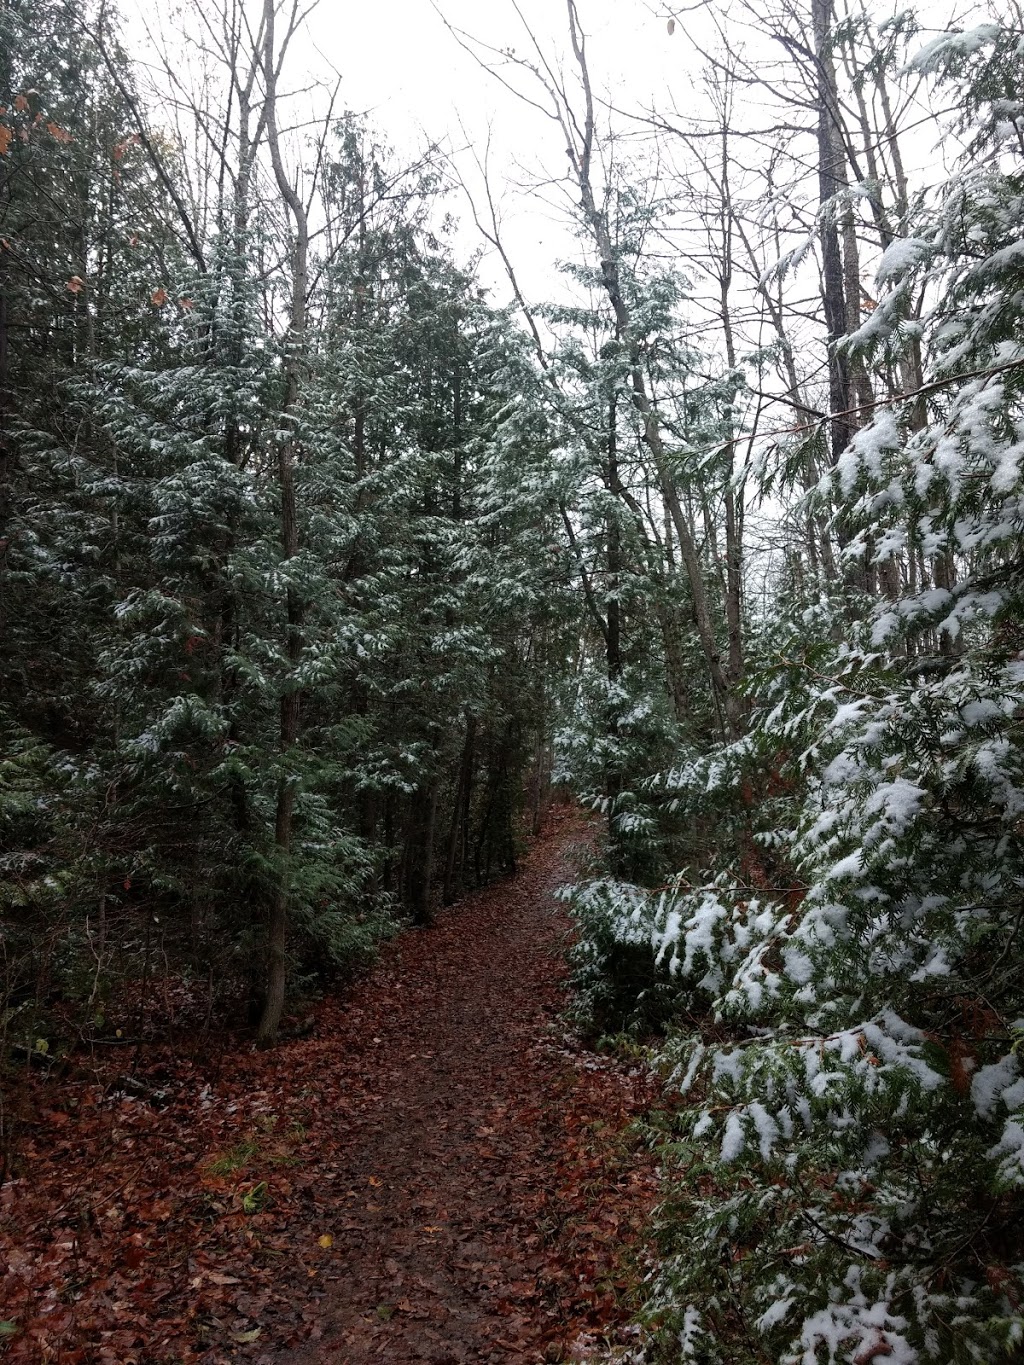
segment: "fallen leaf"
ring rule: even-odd
[[[333,1237],[329,1234],[324,1234],[317,1240],[320,1247],[326,1250],[331,1248],[333,1244]]]
[[[609,1061],[591,1069],[591,1053],[552,1051],[523,1026],[540,984],[547,1018],[559,1001],[557,921],[537,899],[536,940],[517,940],[516,969],[497,1000],[473,964],[504,959],[507,913],[567,876],[562,850],[571,839],[538,843],[531,884],[510,882],[469,898],[429,940],[396,940],[384,950],[385,980],[365,979],[358,1000],[327,998],[319,1008],[317,1038],[291,1043],[286,1052],[255,1054],[230,1042],[210,1059],[186,1060],[160,1043],[145,1043],[129,1055],[140,1094],[122,1099],[127,1052],[108,1048],[96,1058],[97,1080],[74,1078],[59,1093],[42,1068],[26,1081],[44,1096],[25,1139],[26,1176],[0,1189],[0,1255],[15,1272],[5,1283],[4,1318],[23,1330],[6,1348],[26,1345],[19,1360],[43,1358],[34,1300],[81,1277],[62,1327],[60,1360],[126,1365],[144,1358],[194,1359],[197,1325],[205,1331],[204,1355],[289,1357],[299,1330],[310,1343],[326,1335],[335,1303],[350,1304],[355,1331],[375,1331],[383,1358],[402,1359],[409,1335],[439,1355],[441,1343],[462,1363],[516,1346],[515,1359],[539,1359],[550,1339],[618,1327],[635,1280],[620,1258],[658,1194],[651,1164],[622,1141],[624,1126],[651,1100]],[[410,1072],[433,1053],[436,1129],[423,1141],[408,1098]],[[468,1008],[442,1037],[424,1005],[439,984]],[[407,1040],[391,1057],[387,1076],[365,1062],[367,1037]],[[242,1199],[272,1165],[273,1210],[243,1214]],[[415,1141],[388,1153],[387,1178],[373,1168],[383,1149],[381,1115]],[[212,1176],[208,1154],[237,1150],[253,1155],[235,1171]],[[110,1002],[98,1027],[108,1038],[137,1031]],[[520,1228],[559,1227],[550,1241],[531,1231],[506,1242],[495,1233],[510,1215]],[[387,1221],[363,1217],[364,1200],[381,1198],[388,1189]],[[72,1187],[85,1221],[59,1212]],[[477,1161],[492,1137],[503,1166]],[[399,1308],[376,1301],[381,1292],[405,1295]],[[446,1272],[449,1237],[459,1268]],[[458,1107],[447,1108],[454,1080],[460,1093]],[[463,1313],[466,1290],[479,1300]],[[44,1115],[68,1111],[67,1124]],[[424,1212],[441,1221],[417,1225]]]

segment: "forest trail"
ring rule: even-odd
[[[388,945],[374,970],[344,998],[326,1001],[316,1012],[315,1034],[266,1054],[229,1053],[203,1085],[200,1066],[155,1063],[138,1081],[166,1099],[67,1086],[64,1106],[40,1113],[30,1155],[33,1177],[5,1187],[7,1229],[20,1221],[28,1232],[8,1266],[6,1312],[27,1328],[9,1347],[14,1358],[93,1362],[247,1361],[320,1365],[554,1361],[586,1358],[589,1344],[613,1337],[628,1313],[631,1251],[654,1197],[653,1165],[622,1137],[626,1125],[650,1100],[646,1079],[579,1047],[558,1018],[565,1001],[567,921],[551,894],[574,875],[573,854],[588,833],[578,813],[558,810],[514,879],[468,897],[426,930],[408,932]]]
[[[558,833],[537,845],[516,879],[466,900],[424,935],[409,935],[349,1009],[355,1028],[364,998],[372,1009],[381,991],[393,1003],[364,1050],[364,1076],[382,1096],[356,1120],[340,1183],[352,1191],[340,1235],[338,1279],[325,1301],[320,1345],[295,1358],[305,1362],[541,1360],[561,1358],[556,1346],[575,1317],[600,1321],[600,1273],[614,1274],[610,1258],[602,1268],[600,1238],[618,1230],[621,1210],[573,1207],[580,1194],[573,1156],[600,1164],[600,1151],[577,1151],[590,1123],[615,1129],[636,1103],[635,1087],[619,1072],[566,1046],[555,1018],[564,1003],[565,920],[551,898],[556,887],[573,878],[571,857],[581,827],[569,817]],[[568,1217],[589,1225],[600,1214],[589,1266],[585,1246],[557,1246]],[[630,1187],[639,1172],[609,1171],[606,1162],[595,1166],[588,1183],[608,1175]]]

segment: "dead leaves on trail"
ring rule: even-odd
[[[61,1087],[32,1073],[18,1096],[23,1137],[16,1175],[0,1191],[0,1355],[13,1361],[129,1365],[239,1361],[540,1361],[572,1358],[569,1342],[603,1336],[624,1319],[635,1272],[629,1259],[654,1196],[654,1170],[624,1134],[647,1100],[646,1081],[584,1051],[561,1033],[566,925],[548,893],[572,874],[568,851],[585,833],[572,814],[533,850],[520,877],[467,899],[429,930],[411,932],[390,945],[378,967],[349,997],[321,1005],[314,1035],[267,1054],[239,1045],[223,1056],[194,1064],[153,1048],[127,1078],[115,1070],[125,1062],[79,1063]]]

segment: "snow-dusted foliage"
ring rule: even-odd
[[[149,978],[151,950],[168,970],[208,981],[211,1002],[235,1009],[263,989],[272,913],[287,901],[289,968],[300,985],[357,965],[405,911],[426,920],[437,903],[514,867],[528,765],[536,820],[546,791],[549,697],[576,611],[558,543],[558,510],[548,458],[553,443],[528,350],[508,312],[491,306],[433,222],[441,186],[432,155],[402,170],[354,115],[325,124],[313,193],[322,228],[313,234],[300,380],[293,394],[282,318],[290,295],[281,214],[248,162],[222,175],[189,250],[165,219],[175,174],[192,174],[185,152],[158,171],[136,135],[130,62],[94,45],[110,6],[70,26],[61,4],[0,11],[0,410],[0,938],[7,967],[0,991],[0,1034],[12,996],[24,1041],[45,1030],[44,998],[59,990],[89,1005],[122,982]],[[222,145],[256,156],[266,116],[231,102],[219,110],[211,88],[209,118],[223,118]]]
[[[1021,74],[1021,34],[988,23],[966,36],[933,42],[920,63],[960,89],[960,102],[980,129],[969,161],[907,236],[886,250],[877,275],[882,297],[850,347],[868,363],[889,362],[922,345],[923,381],[914,395],[876,407],[821,488],[843,510],[846,563],[875,576],[880,590],[853,626],[847,598],[790,601],[767,624],[763,671],[750,683],[754,719],[742,741],[680,764],[659,781],[677,810],[714,825],[703,858],[657,891],[599,883],[574,893],[586,944],[609,936],[674,980],[679,1024],[660,1052],[680,1107],[665,1147],[671,1190],[661,1215],[663,1256],[653,1278],[650,1314],[667,1359],[712,1362],[985,1362],[1018,1356],[1024,1342],[1024,1267],[1018,1260],[1024,1206],[1024,981],[1021,932],[1024,879],[1024,645],[1021,550],[1024,527],[1024,244],[1024,194],[1018,113],[1007,113]],[[921,325],[904,327],[907,299],[922,292],[935,303]]]

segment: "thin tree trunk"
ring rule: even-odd
[[[617,262],[605,214],[597,207],[591,175],[595,136],[594,104],[587,60],[575,0],[567,0],[570,36],[582,84],[585,106],[583,133],[579,134],[574,120],[567,112],[561,117],[574,172],[580,191],[582,208],[599,254],[602,282],[616,319],[616,328],[628,355],[633,404],[640,417],[645,441],[650,449],[662,496],[671,517],[690,588],[695,622],[716,702],[724,708],[729,690],[718,646],[700,556],[671,471],[656,410],[649,396],[631,313],[622,293]]]
[[[297,777],[292,770],[300,726],[301,694],[293,676],[302,652],[303,605],[291,584],[286,591],[285,655],[290,669],[280,702],[279,741],[281,768],[276,803],[274,836],[278,866],[277,885],[270,904],[267,945],[267,994],[257,1033],[257,1045],[267,1047],[276,1041],[284,1006],[287,966],[286,952],[290,899],[290,869]],[[264,46],[265,120],[268,145],[278,188],[291,216],[295,235],[292,256],[292,294],[285,363],[285,392],[281,413],[286,424],[293,418],[300,391],[300,368],[305,340],[309,234],[306,208],[289,180],[283,162],[277,125],[274,0],[264,0]],[[298,555],[299,545],[294,473],[296,454],[295,437],[290,430],[278,443],[278,455],[282,559],[286,565]]]
[[[838,343],[846,333],[847,319],[843,262],[835,209],[823,209],[820,226],[822,258],[822,298],[827,337],[830,405],[833,415],[831,423],[831,456],[834,464],[848,445],[852,435],[851,420],[846,415],[851,407],[848,362]],[[834,122],[837,99],[834,68],[829,48],[833,0],[811,0],[818,90],[817,131],[819,202],[823,207],[834,198],[842,184],[843,153],[836,145]]]
[[[617,436],[617,400],[613,391],[608,407],[607,450],[607,481],[609,489],[616,501],[607,521],[606,659],[608,687],[606,722],[610,753],[605,769],[605,797],[607,805],[607,822],[611,870],[613,875],[622,876],[624,871],[620,837],[616,831],[616,820],[622,788],[622,766],[618,751],[620,699],[619,695],[622,671],[622,627],[621,594],[623,565],[618,501],[622,493],[618,459]]]
[[[447,843],[443,895],[444,904],[450,904],[454,898],[456,885],[456,873],[459,860],[460,843],[464,845],[464,838],[460,839],[468,813],[466,799],[472,780],[477,723],[476,716],[467,715],[465,737],[453,800],[452,818]]]
[[[743,700],[739,692],[744,670],[742,623],[742,507],[737,505],[736,490],[733,483],[735,459],[734,444],[730,441],[726,453],[728,464],[724,502],[725,518],[725,601],[728,650],[727,661],[728,690],[724,699],[732,735],[739,734],[743,726]],[[720,180],[722,189],[720,294],[721,316],[726,347],[726,357],[731,371],[736,369],[737,361],[730,295],[733,269],[733,219],[729,173],[730,159],[728,142],[729,130],[724,117],[721,135],[721,165]]]

